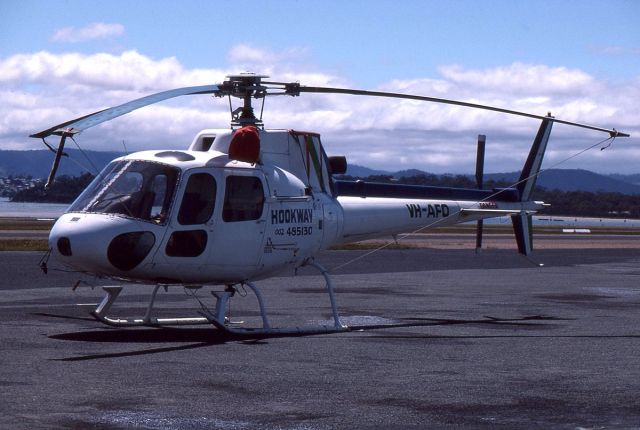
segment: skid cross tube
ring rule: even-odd
[[[332,333],[348,331],[349,327],[341,324],[337,308],[332,281],[326,269],[320,265],[314,262],[308,262],[305,264],[317,269],[322,275],[325,281],[331,304],[333,320],[333,325],[315,325],[275,328],[270,325],[267,315],[263,297],[259,288],[250,282],[246,281],[242,284],[248,286],[255,294],[259,305],[262,321],[262,327],[250,328],[230,327],[226,322],[225,313],[228,301],[231,296],[230,292],[212,292],[217,301],[215,314],[203,311],[200,313],[219,329],[229,333],[241,335],[246,334],[258,335],[279,334],[313,334]]]
[[[151,298],[146,310],[145,316],[141,319],[132,319],[114,318],[107,316],[110,309],[117,299],[123,288],[122,286],[106,286],[102,287],[106,294],[102,301],[95,310],[90,314],[99,321],[107,325],[115,327],[148,326],[164,326],[185,325],[206,324],[210,322],[205,318],[200,317],[186,318],[157,318],[152,316],[154,303],[158,291],[162,285],[156,285],[152,293]],[[166,290],[169,286],[164,286]]]
[[[211,295],[215,298],[216,304],[214,312],[203,309],[200,313],[203,317],[173,318],[158,318],[154,316],[154,306],[158,291],[163,286],[167,292],[169,285],[155,285],[143,318],[135,319],[116,318],[108,316],[109,311],[118,298],[123,289],[123,286],[106,286],[102,287],[106,294],[102,301],[91,314],[97,320],[107,325],[117,327],[144,326],[167,326],[205,324],[210,323],[219,329],[232,334],[310,334],[331,333],[348,331],[349,327],[341,324],[336,302],[333,284],[328,272],[325,268],[314,262],[310,261],[305,264],[318,270],[323,276],[329,297],[332,311],[333,324],[323,324],[276,328],[272,327],[268,318],[264,299],[260,289],[254,284],[248,281],[242,283],[250,288],[255,295],[259,306],[262,323],[262,327],[249,328],[239,327],[231,327],[231,323],[227,316],[228,303],[235,292],[231,287],[221,291],[212,291]]]

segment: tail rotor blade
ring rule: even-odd
[[[476,253],[478,253],[482,247],[483,229],[483,220],[481,219],[477,221],[476,236]]]
[[[483,184],[484,162],[485,155],[486,135],[478,135],[477,149],[476,170],[476,175],[475,173],[477,188],[479,189],[483,189]],[[476,236],[476,252],[477,254],[482,247],[483,223],[482,218],[477,221]]]

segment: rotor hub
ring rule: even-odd
[[[262,119],[255,116],[252,104],[252,99],[262,98],[264,104],[264,99],[267,94],[267,87],[261,84],[262,78],[267,78],[268,76],[251,73],[243,73],[236,75],[231,75],[227,76],[228,79],[218,86],[219,90],[214,95],[221,97],[225,96],[238,98],[243,100],[243,106],[231,112],[232,117],[231,124],[232,127],[239,127],[252,126],[263,127]]]
[[[242,73],[237,75],[229,75],[223,83],[218,85],[219,89],[216,93],[217,96],[230,96],[243,99],[247,97],[258,98],[263,98],[266,94],[267,87],[262,85],[261,84],[262,78],[269,78],[265,75],[259,75],[252,73]]]

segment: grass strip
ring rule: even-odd
[[[49,247],[47,239],[0,239],[0,252],[3,251],[47,251]]]
[[[0,218],[0,230],[50,230],[54,224],[54,220],[40,220],[32,218]]]

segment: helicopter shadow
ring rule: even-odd
[[[467,325],[477,325],[495,328],[509,327],[532,328],[553,328],[555,324],[550,324],[550,322],[557,321],[566,321],[572,319],[539,315],[514,318],[502,318],[489,316],[485,316],[481,319],[458,319],[436,318],[417,318],[417,317],[397,319],[398,322],[389,324],[378,324],[356,325],[351,327],[352,330],[373,330],[389,328],[406,328],[417,327],[440,326]]]
[[[140,328],[114,329],[110,328],[97,330],[66,333],[48,336],[49,339],[98,343],[131,343],[135,344],[180,343],[178,345],[120,352],[85,355],[55,359],[51,361],[81,361],[110,358],[128,357],[194,349],[224,344],[230,342],[245,342],[251,344],[256,344],[266,337],[279,337],[277,336],[239,335],[226,332],[211,327],[203,328],[170,328],[146,327]]]
[[[95,322],[95,318],[89,317],[84,317],[68,315],[64,315],[42,312],[34,312],[29,315],[50,318],[54,318],[67,320],[82,321]]]
[[[325,333],[232,333],[210,327],[188,328],[160,327],[138,327],[136,328],[104,328],[96,330],[65,333],[47,336],[51,339],[57,340],[102,343],[131,343],[135,344],[180,343],[179,345],[110,353],[83,355],[55,359],[51,361],[58,361],[69,362],[128,357],[195,349],[225,344],[231,342],[252,345],[264,344],[268,339],[306,337]],[[481,319],[456,319],[412,318],[389,324],[365,324],[349,326],[349,331],[358,332],[402,328],[457,325],[504,325],[526,327],[533,327],[548,326],[544,322],[562,320],[562,318],[539,316],[531,316],[513,319],[504,319],[492,317],[485,317]],[[427,335],[427,337],[441,337]],[[396,335],[387,335],[388,338]]]

